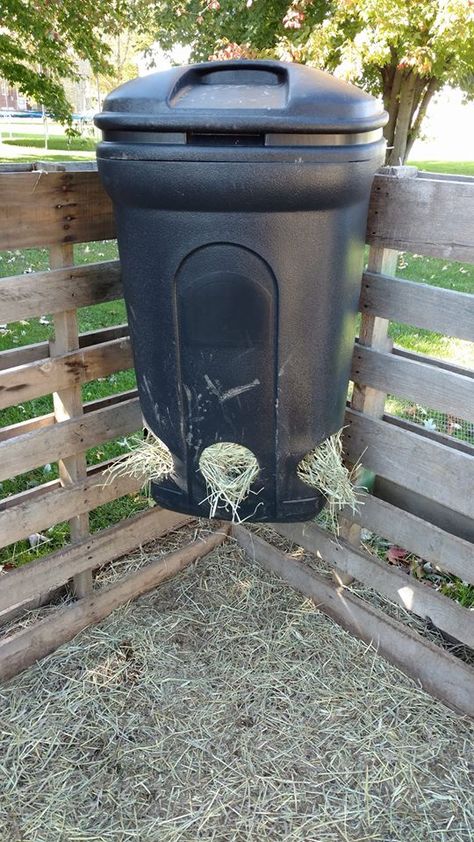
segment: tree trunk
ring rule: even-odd
[[[388,155],[387,164],[394,166],[399,166],[406,160],[408,135],[411,125],[411,119],[413,113],[417,79],[416,75],[410,71],[402,76],[398,101],[398,106],[394,128],[392,148],[388,150]]]
[[[403,71],[396,66],[393,73],[389,71],[385,76],[384,81],[384,105],[389,115],[389,119],[384,131],[384,135],[386,139],[388,147],[392,147],[394,140],[394,133],[397,120],[399,105],[399,96],[403,75]],[[390,84],[390,90],[387,89]]]
[[[428,106],[434,94],[439,90],[440,85],[437,79],[431,79],[425,89],[417,110],[416,115],[413,115],[412,123],[408,134],[406,152],[406,158],[408,158],[414,143],[420,132],[421,126],[426,114]]]

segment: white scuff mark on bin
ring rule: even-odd
[[[206,373],[204,376],[205,380],[209,391],[220,399],[221,399],[221,395],[220,391],[218,387],[211,379]]]
[[[222,394],[219,399],[222,403],[232,398],[239,396],[244,393],[254,388],[260,384],[260,380],[256,378],[251,382],[242,386],[233,387]]]
[[[142,381],[146,392],[149,398],[151,403],[153,404],[154,402],[153,396],[151,391],[150,384],[146,375],[144,375]]]

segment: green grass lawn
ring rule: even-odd
[[[89,136],[81,136],[69,138],[65,135],[53,133],[49,134],[46,150],[44,134],[21,134],[17,132],[8,132],[0,125],[2,140],[0,144],[0,162],[14,162],[25,163],[40,160],[53,162],[78,160],[82,161],[95,159],[96,138]]]
[[[48,149],[71,152],[76,151],[85,151],[94,152],[96,145],[96,139],[91,137],[79,136],[75,136],[69,137],[65,135],[57,135],[53,134],[48,137],[47,143]],[[4,138],[2,142],[8,146],[19,147],[25,147],[35,149],[43,149],[45,145],[45,138],[43,134],[36,135],[32,134],[25,136],[18,133],[13,133],[13,137]]]
[[[419,282],[473,294],[474,290],[474,266],[414,255],[400,254],[397,275]],[[444,358],[464,366],[474,367],[474,344],[397,323],[391,323],[390,333],[395,343],[407,349]],[[0,350],[49,340],[53,335],[52,317],[42,313],[43,318],[30,319],[0,327]],[[0,563],[18,565],[63,546],[68,539],[68,524],[59,524],[44,532],[47,542],[32,550],[26,540],[0,550]],[[27,249],[0,253],[0,277],[26,273],[48,268],[48,254],[46,249]],[[107,504],[92,512],[90,518],[92,531],[112,524],[148,506],[145,494],[136,494]],[[123,300],[80,309],[78,313],[80,331],[84,332],[126,322],[126,315]],[[82,388],[84,401],[90,401],[135,387],[134,371],[125,371],[85,384]],[[47,396],[9,408],[1,413],[0,426],[14,424],[52,411],[52,397]],[[53,464],[5,481],[0,489],[0,497],[14,494],[57,477],[57,466]],[[99,242],[75,246],[75,261],[80,264],[117,258],[116,242]],[[129,444],[126,439],[103,444],[87,452],[88,464],[100,462],[124,452]],[[388,400],[388,411],[413,420],[413,405],[393,397]],[[463,604],[474,604],[474,591],[459,583],[459,594],[456,589],[458,583],[449,581],[447,591],[453,598],[462,597]],[[443,416],[421,406],[416,420],[430,422],[434,417],[440,430]],[[462,428],[456,435],[474,443],[474,431]],[[457,162],[451,165],[444,162],[444,172],[462,166]],[[433,162],[421,162],[426,170]]]
[[[436,173],[454,174],[458,174],[470,176],[474,176],[474,161],[455,161],[451,162],[447,161],[431,160],[426,160],[424,161],[408,161],[410,165],[418,167],[418,169]]]

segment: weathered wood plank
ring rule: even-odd
[[[71,352],[76,352],[79,347],[79,333],[77,309],[67,309],[53,314],[53,320],[55,335],[54,342],[50,342],[50,358],[68,356]],[[83,416],[82,392],[79,380],[61,383],[61,377],[58,378],[58,384],[54,384],[53,374],[53,409],[56,423]],[[67,487],[87,477],[87,467],[85,451],[68,456],[59,455],[58,464],[59,478],[63,486]],[[49,250],[51,271],[65,267],[71,267],[74,262],[74,252],[72,244],[52,245]],[[69,520],[70,539],[74,544],[89,535],[89,517],[87,512],[74,514]],[[73,577],[72,584],[76,596],[81,597],[91,593],[93,585],[91,569],[77,574]],[[27,380],[22,382],[24,399],[28,393]],[[54,368],[57,360],[51,359],[50,365]],[[0,384],[0,406],[1,404],[2,389]],[[14,388],[19,385],[16,381]]]
[[[445,531],[437,526],[372,495],[363,495],[363,504],[356,513],[348,512],[353,520],[377,535],[392,541],[402,548],[474,585],[474,544]]]
[[[13,173],[0,172],[0,192],[2,199],[0,210],[0,250],[54,245],[115,238],[115,226],[111,201],[103,189],[97,171],[84,171],[48,172],[40,171]]]
[[[42,359],[48,356],[50,349],[50,343],[47,341],[42,342],[10,349],[0,352],[0,371],[20,365]],[[79,348],[84,348],[114,339],[125,337],[129,336],[129,328],[126,323],[79,334]]]
[[[358,344],[372,347],[380,351],[387,351],[391,349],[391,341],[388,335],[389,323],[388,319],[381,318],[379,314],[366,312],[361,309],[361,317]],[[384,392],[361,383],[354,377],[354,386],[351,404],[355,409],[375,417],[381,417],[383,414],[386,396]],[[395,273],[397,266],[398,252],[372,246],[369,250],[368,268],[373,272],[378,273],[384,272]]]
[[[61,482],[58,478],[48,482],[28,488],[21,492],[4,497],[0,501],[0,513],[12,508],[17,505],[37,500],[52,491],[62,488]],[[115,460],[111,459],[103,462],[90,465],[87,466],[87,476],[91,477],[95,474],[105,471],[112,465]]]
[[[401,356],[382,352],[360,345],[356,345],[353,356],[351,376],[353,380],[384,392],[415,401],[431,408],[463,418],[468,421],[474,421],[474,383],[472,378],[444,370],[429,364],[405,358]]]
[[[474,185],[470,179],[451,181],[437,178],[434,173],[431,177],[399,179],[386,175],[378,174],[374,181],[369,209],[367,231],[367,242],[372,245],[447,259],[474,262],[474,245],[472,235],[472,220],[474,216]]]
[[[389,321],[376,315],[361,312],[359,336],[355,346],[370,347],[382,353],[391,349],[392,343],[389,337]],[[384,411],[386,396],[385,391],[374,388],[369,384],[359,381],[358,377],[354,375],[351,402],[352,408],[376,418],[382,418]],[[378,273],[396,273],[398,258],[398,252],[378,247],[372,245],[369,249],[368,262],[368,270]],[[360,529],[351,518],[341,513],[338,519],[341,535],[346,538],[355,546],[360,546]],[[350,585],[351,577],[344,571],[336,568],[333,574],[336,584]]]
[[[428,692],[461,713],[474,716],[474,671],[456,658],[423,638],[411,629],[392,619],[343,588],[338,587],[300,562],[282,553],[241,526],[233,526],[232,535],[251,558],[256,560],[267,570],[276,574],[296,590],[313,600],[318,608],[341,625],[349,632],[375,647],[380,655],[398,667],[417,682]]]
[[[384,413],[383,419],[388,423],[401,429],[415,434],[419,437],[428,439],[450,449],[454,449],[470,455],[474,455],[474,450],[473,445],[466,441],[449,434],[436,429],[432,429],[421,424],[389,413]]]
[[[396,567],[352,546],[342,538],[335,540],[328,532],[311,522],[306,523],[288,523],[270,524],[275,531],[314,554],[320,554],[325,560],[363,584],[372,588],[382,595],[423,619],[429,618],[433,624],[449,635],[474,649],[474,614]]]
[[[156,507],[89,536],[56,552],[33,561],[8,573],[2,580],[2,587],[0,591],[0,611],[65,583],[72,576],[85,570],[98,568],[115,558],[133,551],[139,546],[178,528],[193,519],[189,517]]]
[[[125,495],[136,493],[144,482],[131,476],[112,477],[101,472],[90,475],[67,486],[62,486],[53,481],[53,487],[41,495],[31,498],[29,491],[20,493],[9,499],[9,506],[3,510],[0,502],[0,547],[6,546],[60,522],[68,520]]]
[[[474,523],[473,519],[442,505],[437,501],[410,490],[405,486],[379,476],[375,479],[373,492],[377,497],[388,503],[425,521],[428,528],[433,524],[439,528],[474,545]]]
[[[114,404],[77,418],[35,430],[20,436],[0,442],[0,480],[11,478],[34,468],[77,453],[119,436],[129,435],[142,427],[142,419],[138,399],[131,399],[122,403],[119,412]]]
[[[361,458],[365,467],[377,474],[470,517],[474,517],[474,456],[444,445],[381,420],[373,419],[349,408],[346,413],[347,428],[344,432],[344,443],[346,455],[352,463]]]
[[[41,416],[37,416],[18,423],[0,428],[0,442],[15,438],[18,436],[42,427],[54,425],[56,421],[54,413],[48,413]],[[118,405],[130,399],[137,397],[138,393],[136,389],[115,393],[106,397],[83,403],[84,414],[86,414],[113,405]]]
[[[0,279],[0,311],[3,321],[8,323],[41,315],[47,313],[54,313],[114,300],[123,296],[120,265],[119,260],[61,268]]]
[[[113,238],[116,234],[111,202],[102,187],[97,171],[76,169],[62,172],[0,172],[0,191],[4,200],[0,218],[0,249],[6,249]],[[378,174],[374,180],[368,217],[367,240],[371,245],[396,250],[403,250],[456,260],[474,260],[470,221],[473,216],[473,186],[470,180],[450,181],[436,176],[398,179],[390,175]]]
[[[129,337],[124,337],[81,349],[69,351],[9,369],[0,372],[0,409],[33,399],[43,395],[73,387],[80,388],[81,384],[98,378],[107,376],[117,371],[133,368],[133,359]]]
[[[392,353],[398,356],[431,365],[438,368],[468,377],[474,380],[474,369],[456,364],[449,360],[442,359],[417,352],[409,351],[394,344],[392,348]]]
[[[363,276],[360,301],[360,311],[364,314],[370,314],[459,338],[474,341],[474,295],[427,285],[394,277],[389,275],[366,272]]]
[[[103,588],[91,596],[86,596],[73,605],[60,610],[44,620],[24,629],[15,635],[0,642],[0,680],[6,680],[52,652],[62,644],[70,640],[88,626],[100,622],[115,609],[154,588],[212,551],[226,540],[229,527],[223,526],[205,539],[195,541],[183,548],[150,563],[136,572],[130,574],[118,582]]]

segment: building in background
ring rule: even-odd
[[[7,111],[20,111],[29,110],[36,108],[36,104],[29,102],[26,97],[19,92],[18,89],[13,86],[7,81],[3,79],[0,79],[0,110]]]

